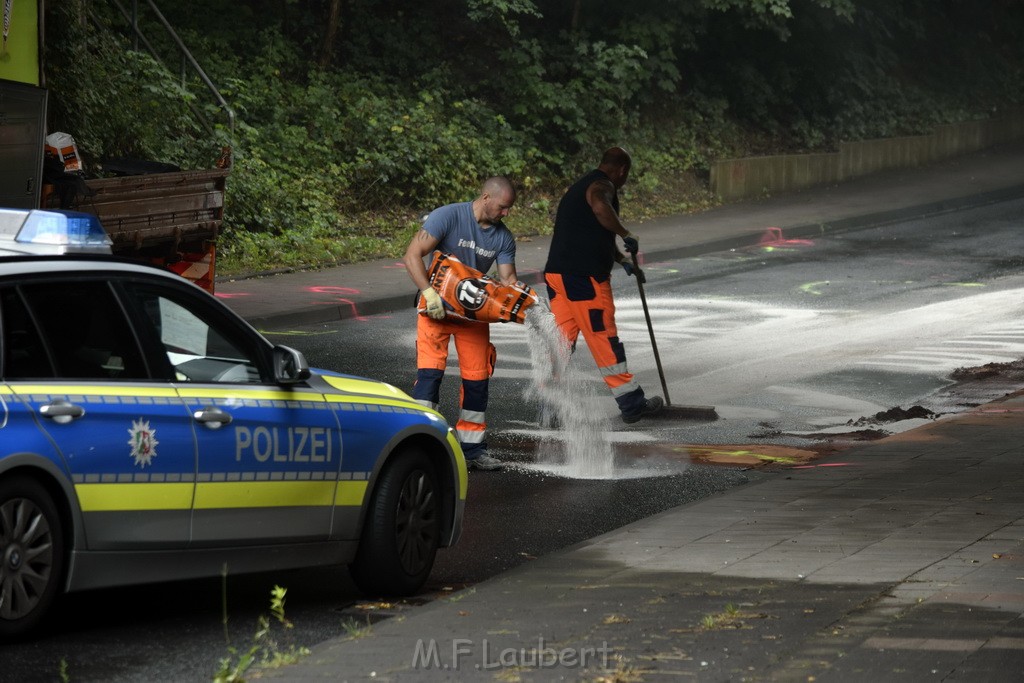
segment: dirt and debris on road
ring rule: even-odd
[[[930,397],[937,411],[942,413],[945,406],[953,410],[975,407],[997,400],[1024,388],[1024,358],[1009,362],[993,363],[968,368],[962,367],[953,371],[950,376],[954,383]]]
[[[961,367],[951,373],[952,384],[928,398],[935,399],[936,411],[917,404],[905,409],[898,406],[847,422],[847,426],[856,427],[879,426],[912,419],[923,419],[934,420],[945,414],[959,411],[942,409],[946,406],[959,408],[979,406],[1024,388],[1024,358],[1009,362],[992,363],[970,368]],[[817,438],[868,440],[882,438],[890,434],[886,429],[869,429],[840,434],[834,433],[807,436]]]
[[[878,440],[921,424],[921,420],[935,420],[944,415],[960,412],[965,408],[977,407],[1024,389],[1024,358],[1010,362],[989,364],[968,368],[959,368],[950,374],[951,384],[927,398],[930,408],[917,404],[906,408],[897,406],[846,422],[845,429],[840,427],[814,432],[784,432],[768,422],[758,424],[762,431],[748,435],[753,439],[770,439],[782,436],[796,436],[816,443],[807,448],[823,455],[828,451],[837,452],[858,442]],[[704,457],[703,461],[720,462],[719,458]],[[775,459],[776,464],[784,463],[785,459]],[[738,453],[741,446],[730,446]],[[770,460],[762,458],[761,466]],[[759,447],[749,446],[753,451]]]
[[[939,416],[936,413],[919,405],[915,405],[907,409],[904,409],[897,406],[884,411],[881,411],[869,417],[861,417],[856,420],[850,420],[846,424],[850,426],[860,426],[884,424],[903,420],[920,418],[927,419],[933,419]]]
[[[951,378],[960,383],[973,381],[997,379],[1002,381],[1024,383],[1024,358],[1019,360],[1003,363],[989,363],[981,366],[969,368],[959,368],[953,371]]]

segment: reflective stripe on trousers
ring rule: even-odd
[[[417,318],[417,377],[412,394],[413,398],[425,404],[438,404],[440,399],[440,386],[446,369],[450,339],[454,338],[462,383],[460,389],[459,418],[455,426],[456,435],[468,460],[477,457],[486,447],[486,411],[488,399],[489,377],[493,374],[496,352],[489,340],[489,328],[487,324],[451,318],[436,320],[420,314]]]
[[[574,344],[581,332],[607,386],[624,414],[633,414],[642,409],[645,399],[643,390],[628,371],[624,347],[618,337],[615,319],[615,307],[609,277],[599,278],[553,273],[545,273],[550,306],[556,323],[569,344]]]

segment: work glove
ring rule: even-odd
[[[626,235],[623,238],[624,247],[627,253],[631,254],[636,254],[639,248],[638,241],[635,235],[627,231]]]
[[[646,278],[644,272],[638,267],[627,261],[619,262],[628,276],[635,276],[640,284],[646,284]]]
[[[445,316],[445,309],[440,296],[433,288],[429,287],[421,291],[425,303],[427,315],[433,319],[443,319]]]

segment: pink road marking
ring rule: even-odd
[[[351,307],[353,317],[357,320],[364,322],[368,320],[368,318],[360,314],[356,303],[350,299],[340,296],[344,294],[353,295],[361,294],[361,291],[356,289],[336,286],[312,286],[304,288],[309,292],[315,294],[324,294],[337,297],[330,301],[315,302],[324,305],[344,304]]]
[[[762,236],[758,246],[807,246],[815,244],[813,240],[801,239],[788,239],[784,238],[782,229],[777,227],[768,227]]]

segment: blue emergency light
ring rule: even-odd
[[[0,254],[59,254],[75,252],[82,253],[111,253],[112,242],[96,216],[88,213],[65,210],[28,210],[0,209]]]
[[[14,241],[24,243],[95,247],[100,246],[109,247],[112,243],[97,217],[89,213],[70,211],[47,211],[37,210],[30,213]]]

